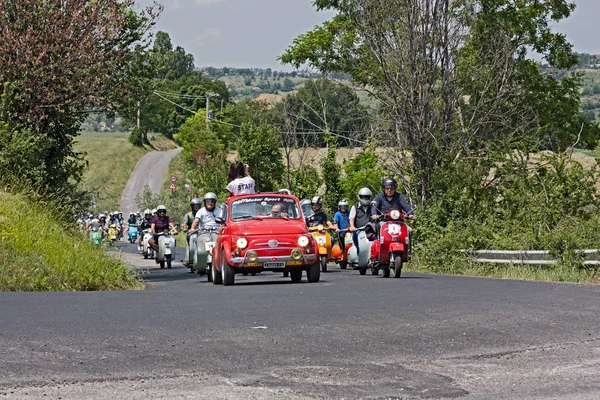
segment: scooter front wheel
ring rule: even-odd
[[[321,271],[323,272],[327,272],[327,256],[324,255],[320,257],[320,261]]]
[[[171,265],[172,262],[171,255],[165,255],[166,262],[167,268],[171,269],[169,268],[173,267]]]
[[[346,269],[347,267],[347,262],[343,261],[341,261],[339,265],[340,265],[340,269]]]
[[[366,275],[367,269],[367,267],[360,267],[359,270],[360,275]]]
[[[400,254],[396,254],[395,256],[394,269],[394,278],[399,278],[401,277],[402,267],[402,258]]]

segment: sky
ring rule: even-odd
[[[237,68],[250,67],[271,68],[275,70],[292,71],[292,66],[282,66],[277,59],[291,44],[295,37],[310,30],[333,16],[333,12],[317,12],[312,5],[312,0],[158,0],[165,8],[155,28],[155,32],[160,30],[169,33],[174,46],[181,46],[194,56],[196,66],[233,67]],[[565,34],[577,52],[600,53],[600,43],[596,31],[597,21],[600,16],[600,0],[575,0],[577,7],[569,19],[560,22],[555,29]],[[138,0],[138,5],[149,5],[153,0]]]

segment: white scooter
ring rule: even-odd
[[[169,230],[166,230],[159,234],[158,235],[158,251],[155,256],[156,262],[160,264],[160,268],[164,268],[166,263],[167,268],[171,268],[172,259],[174,258],[175,254],[175,239],[172,235]]]
[[[194,265],[196,250],[197,250],[198,230],[194,231],[188,231],[189,239],[186,244],[186,249],[185,256],[183,262],[184,266],[190,268],[192,273],[194,272]]]
[[[206,227],[201,229],[197,241],[197,250],[194,256],[194,260],[192,268],[192,272],[198,272],[200,275],[207,274],[209,281],[213,278],[210,272],[213,260],[212,255],[212,250],[215,246],[217,241],[219,227]]]
[[[152,247],[150,246],[149,241],[153,236],[149,230],[144,230],[142,233],[142,252],[144,259],[153,258],[154,258],[154,251]]]
[[[370,266],[369,262],[372,242],[368,240],[365,232],[365,228],[363,227],[357,229],[358,235],[358,241],[360,252],[360,254],[357,254],[357,247],[353,244],[348,251],[348,262],[352,267],[354,269],[358,269],[360,274],[361,275],[365,275],[367,270]]]

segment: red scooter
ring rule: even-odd
[[[379,269],[383,269],[383,277],[390,277],[390,269],[394,268],[394,277],[399,278],[401,274],[403,263],[408,262],[408,250],[409,242],[408,227],[403,221],[409,216],[398,210],[393,210],[379,219],[381,221],[378,238],[372,243],[369,262],[373,275],[378,275]]]

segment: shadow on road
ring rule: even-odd
[[[144,268],[138,268],[142,278],[146,283],[150,284],[160,282],[168,282],[181,281],[198,280],[202,279],[199,275],[190,273],[188,269],[184,267],[174,267],[171,269],[162,269],[158,267]]]

